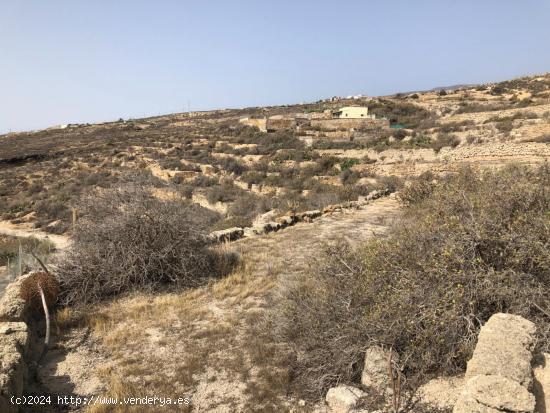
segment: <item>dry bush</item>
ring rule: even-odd
[[[330,247],[313,262],[310,272],[285,281],[272,303],[271,322],[275,341],[286,343],[297,357],[293,368],[294,388],[313,398],[319,397],[335,383],[359,381],[365,350],[373,344],[395,349],[403,361],[408,386],[413,386],[430,376],[454,374],[463,371],[475,345],[480,326],[495,312],[508,312],[524,316],[537,324],[539,350],[548,351],[550,344],[550,267],[548,217],[550,206],[550,167],[546,165],[536,170],[513,166],[499,171],[476,173],[468,169],[438,184],[429,195],[410,202],[401,221],[393,227],[386,238],[373,240],[355,249],[345,244]]]
[[[56,302],[59,292],[59,284],[56,278],[48,272],[41,271],[34,273],[28,277],[21,283],[20,292],[20,297],[33,307],[42,308],[42,304],[39,290],[39,286],[43,291],[48,307],[51,307]]]
[[[544,143],[550,143],[550,134],[544,134],[529,140],[529,141],[533,142]]]
[[[212,214],[200,206],[177,200],[161,200],[154,197],[143,187],[130,186],[98,193],[84,199],[79,208],[82,218],[79,222],[74,233],[74,242],[58,266],[62,303],[67,304],[83,304],[92,303],[117,294],[138,289],[145,290],[156,290],[165,284],[174,284],[185,287],[197,286],[215,274],[216,255],[210,252],[206,228],[212,224]]]
[[[430,196],[435,188],[434,175],[431,171],[427,171],[418,176],[400,190],[397,195],[400,202],[406,206],[410,206],[418,203]]]
[[[460,139],[455,135],[444,133],[439,133],[436,140],[432,143],[432,147],[436,153],[440,151],[443,147],[450,147],[454,148],[460,144]]]

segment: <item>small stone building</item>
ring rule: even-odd
[[[368,114],[368,107],[354,106],[350,106],[344,107],[338,110],[333,112],[333,118],[342,119],[363,119],[374,118],[374,116]]]

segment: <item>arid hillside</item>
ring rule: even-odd
[[[310,104],[186,113],[89,125],[64,125],[44,130],[0,135],[0,353],[7,361],[0,375],[0,409],[6,394],[81,396],[93,401],[85,405],[25,406],[23,412],[282,412],[349,413],[356,412],[427,413],[516,412],[545,413],[544,396],[550,392],[550,370],[538,359],[550,356],[550,276],[548,216],[550,205],[550,73],[493,84],[379,97],[332,98]],[[494,391],[489,405],[467,397],[484,393],[467,380],[496,376],[503,375],[510,374],[516,400]],[[109,404],[102,401],[133,397],[183,397],[191,401],[177,406]],[[513,361],[496,360],[483,344]],[[44,312],[52,317],[46,330]]]
[[[309,210],[356,199],[375,189],[400,186],[402,179],[429,171],[438,174],[452,171],[462,165],[498,166],[510,162],[534,164],[544,161],[550,154],[550,74],[463,89],[390,96],[377,98],[333,99],[305,105],[186,113],[92,125],[67,125],[40,131],[0,136],[0,212],[2,220],[37,228],[50,233],[63,234],[70,229],[73,208],[81,195],[97,188],[108,188],[120,182],[141,180],[158,188],[158,195],[173,191],[219,214],[213,229],[250,226],[256,217],[268,211]],[[315,119],[327,111],[351,105],[366,106],[377,119],[384,119],[392,126],[356,127],[340,126],[325,128]],[[270,117],[274,129],[267,133],[240,123],[240,119]]]

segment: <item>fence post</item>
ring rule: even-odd
[[[21,276],[22,274],[22,256],[23,252],[22,251],[22,247],[21,240],[19,240],[18,257],[18,276]]]
[[[73,233],[75,231],[75,227],[77,218],[77,209],[74,207],[72,207],[72,229]]]

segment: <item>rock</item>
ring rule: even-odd
[[[265,224],[265,232],[275,232],[281,229],[281,224],[280,224],[276,222],[267,222],[269,223]]]
[[[23,393],[24,380],[27,373],[27,369],[24,360],[24,356],[28,348],[28,333],[26,324],[23,322],[4,322],[0,324],[0,411],[8,413],[17,412],[17,406],[11,404],[10,400],[11,396],[21,396]]]
[[[10,321],[15,322],[26,321],[28,310],[28,304],[21,298],[20,293],[21,284],[25,279],[35,273],[33,271],[18,278],[14,281],[7,285],[4,294],[0,299],[0,321]]]
[[[533,323],[519,316],[501,313],[493,315],[481,329],[478,337],[478,341],[472,358],[468,363],[465,379],[467,380],[477,375],[500,375],[511,379],[526,387],[530,386],[532,381],[531,362],[532,356],[531,352],[533,348],[535,340],[534,334],[536,329]]]
[[[535,397],[524,387],[517,382],[506,377],[495,375],[484,376],[480,375],[474,377],[467,381],[463,391],[471,399],[482,405],[501,411],[512,412],[533,412],[535,405]]]
[[[377,199],[383,196],[388,195],[390,191],[388,189],[385,189],[381,190],[377,190],[371,191],[368,195],[367,193],[366,200],[368,201]]]
[[[469,361],[465,377],[466,382],[463,390],[459,396],[453,411],[455,413],[473,413],[498,412],[533,413],[535,406],[535,397],[529,391],[532,381],[531,365],[532,351],[535,339],[535,324],[516,315],[498,313],[492,316],[481,329],[478,337],[478,341],[471,360]]]
[[[533,391],[536,401],[536,407],[535,411],[538,413],[550,413],[550,354],[544,353],[535,358],[535,366],[533,370],[534,376],[534,382]]]
[[[389,352],[377,346],[368,348],[365,354],[364,366],[361,378],[361,382],[365,387],[374,389],[379,392],[385,392],[390,386],[390,382],[388,374],[388,364]],[[396,356],[394,352],[394,359]]]
[[[323,213],[319,210],[309,210],[311,211],[306,211],[302,214],[305,216],[309,218],[314,219],[321,216],[322,214]]]
[[[464,377],[446,377],[444,378],[436,378],[421,386],[418,391],[417,396],[420,402],[441,410],[449,410],[453,408],[464,386]]]
[[[329,407],[329,412],[334,413],[347,413],[353,411],[357,405],[359,400],[367,394],[362,391],[354,387],[346,385],[339,385],[339,386],[329,389],[326,396],[326,402]]]
[[[261,235],[265,233],[265,229],[264,225],[257,225],[252,227],[252,232],[255,234]]]
[[[286,227],[292,225],[294,222],[292,217],[290,216],[282,216],[278,218],[276,220],[282,227]]]
[[[248,228],[244,228],[243,233],[243,237],[250,237],[256,234],[253,228],[247,227]]]
[[[242,238],[244,235],[244,230],[239,227],[233,227],[223,230],[215,231],[211,233],[211,237],[215,240],[219,242],[233,241]]]

